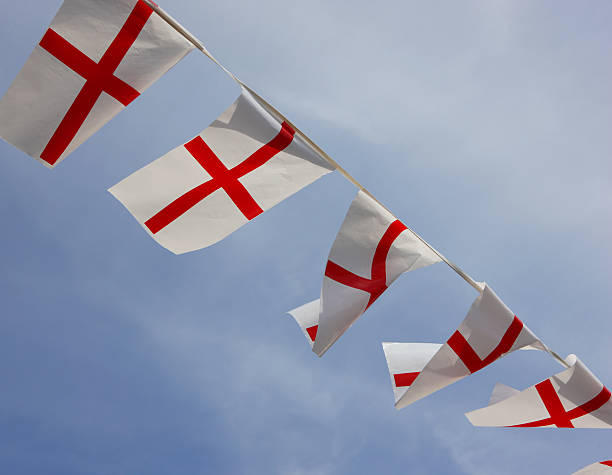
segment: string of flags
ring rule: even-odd
[[[198,39],[151,0],[64,0],[62,6],[0,103],[0,137],[52,169],[194,49],[198,49],[224,70],[241,87],[240,97],[206,129],[110,188],[109,192],[124,205],[149,236],[171,252],[180,254],[204,248],[221,240],[267,210],[327,174],[336,170],[358,188],[329,254],[323,274],[320,298],[289,312],[303,332],[314,353],[321,357],[352,326],[401,274],[443,261],[479,293],[458,329],[443,343],[382,343],[397,409],[403,408],[486,367],[515,350],[538,350],[548,352],[565,370],[522,391],[497,383],[488,406],[465,414],[473,426],[579,428],[612,428],[611,392],[574,354],[562,359],[536,336],[485,283],[477,282],[396,217],[362,185],[276,109],[218,62]],[[612,460],[589,465],[575,474],[612,473]]]

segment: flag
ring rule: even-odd
[[[523,348],[540,346],[539,340],[514,314],[487,285],[483,284],[482,292],[472,305],[466,317],[457,330],[435,354],[395,405],[398,410],[449,385],[483,368],[508,353]]]
[[[326,264],[321,293],[321,299],[289,312],[303,329],[316,354],[322,356],[331,346],[374,302],[402,273],[417,269],[440,261],[440,257],[393,215],[364,191],[359,191],[349,209],[331,250]],[[304,327],[304,322],[308,322],[309,328]]]
[[[287,122],[281,120],[244,87],[240,96],[221,116],[199,135],[129,176],[109,190],[157,242],[174,253],[179,254],[203,248],[216,243],[257,216],[335,168],[303,140]]]
[[[442,344],[424,343],[394,343],[384,342],[382,344],[390,375],[394,394],[395,402],[397,402],[409,388],[425,366],[440,348]]]
[[[483,408],[467,413],[466,416],[474,426],[531,427],[586,428],[612,428],[612,412],[611,393],[575,355],[569,355],[566,359],[569,368],[540,383],[521,391],[508,392],[507,396]]]
[[[73,151],[193,49],[193,45],[171,27],[142,0],[65,0],[54,19],[22,69],[0,102],[0,137],[51,168]]]
[[[573,475],[606,475],[604,474],[612,475],[612,460],[607,460],[609,461],[605,461],[592,464],[574,473]]]

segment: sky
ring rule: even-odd
[[[232,474],[327,475],[389,473],[473,475],[569,474],[595,461],[611,459],[612,433],[600,430],[504,429],[472,427],[462,413],[484,406],[497,380],[522,390],[563,369],[552,358],[540,352],[516,352],[474,375],[400,411],[396,411],[381,342],[443,342],[454,332],[477,294],[443,263],[403,275],[321,359],[314,355],[297,325],[285,312],[318,297],[326,257],[356,189],[336,172],[323,178],[210,248],[176,257],[154,242],[107,189],[133,172],[198,134],[236,99],[240,89],[201,53],[193,52],[52,171],[1,141],[0,214],[4,223],[0,235],[0,377],[0,472],[13,474],[103,475]],[[222,63],[285,114],[407,224],[478,281],[486,281],[506,303],[544,342],[562,355],[576,353],[603,382],[612,385],[610,308],[612,137],[608,129],[612,119],[612,5],[607,1],[524,0],[400,1],[219,2],[176,0],[160,5],[193,32]],[[59,0],[0,0],[1,94],[6,91],[60,6]]]

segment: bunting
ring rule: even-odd
[[[522,349],[545,350],[567,369],[522,391],[500,383],[494,387],[488,406],[465,414],[474,426],[526,428],[612,428],[611,391],[573,354],[563,360],[540,340],[486,284],[479,284],[393,215],[372,194],[284,116],[217,61],[199,41],[151,0],[66,0],[0,103],[0,137],[49,167],[54,167],[196,47],[224,70],[242,89],[237,100],[204,131],[108,189],[155,241],[177,255],[210,246],[321,177],[336,170],[358,188],[325,263],[320,298],[288,312],[299,325],[314,353],[321,356],[372,306],[401,274],[443,261],[480,293],[461,324],[445,343],[382,343],[398,410],[488,366],[509,353]],[[575,474],[596,474],[612,472],[612,460],[586,466]]]

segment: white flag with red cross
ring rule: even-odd
[[[540,383],[521,391],[516,390],[505,398],[493,403],[486,407],[467,413],[466,416],[474,426],[570,428],[612,428],[612,412],[611,393],[583,363],[574,355],[569,355],[566,359],[569,368]]]
[[[0,102],[0,137],[51,168],[73,151],[193,49],[193,45],[158,16],[149,5],[140,0],[65,0],[50,26],[18,75]]]
[[[538,338],[527,328],[487,285],[483,284],[482,292],[472,305],[466,317],[457,330],[435,354],[396,403],[395,408],[400,409],[482,369],[508,353],[523,348],[542,348]]]
[[[241,95],[221,116],[199,135],[129,176],[109,190],[157,242],[176,254],[197,250],[216,243],[257,216],[334,169],[332,165],[312,148],[294,129],[244,88]]]
[[[409,388],[425,366],[442,346],[441,344],[427,343],[396,343],[384,342],[382,344],[390,375],[394,394],[395,402],[397,402]]]
[[[607,460],[609,461],[604,461],[592,464],[574,473],[573,475],[606,475],[604,474],[612,475],[612,460]]]
[[[351,205],[330,252],[325,270],[320,299],[289,312],[296,320],[313,346],[313,351],[320,356],[347,330],[402,273],[417,269],[440,261],[440,257],[392,214],[363,191],[359,191]]]

